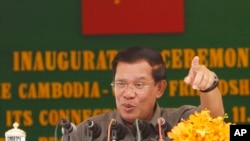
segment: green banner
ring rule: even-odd
[[[1,0],[0,5],[0,109],[0,141],[5,140],[5,132],[13,127],[13,122],[19,122],[19,128],[27,132],[26,141],[55,141],[54,133],[59,120],[64,117],[77,124],[92,116],[107,112],[115,109],[115,101],[110,84],[112,80],[111,67],[111,61],[119,50],[130,46],[141,45],[155,48],[160,52],[166,62],[168,86],[163,97],[158,102],[163,107],[177,107],[184,104],[199,105],[199,96],[197,92],[183,82],[183,78],[187,75],[192,57],[197,54],[200,58],[200,63],[205,65],[217,74],[220,79],[219,87],[222,93],[226,112],[229,116],[228,121],[235,123],[250,124],[250,118],[250,74],[250,69],[249,65],[250,59],[250,0],[235,1],[231,0],[214,1],[185,1],[185,29],[184,33],[117,35],[96,35],[86,36],[81,33],[81,0],[75,0],[71,1],[67,0],[54,1],[48,0],[27,0],[23,1],[15,0]],[[61,128],[57,132],[59,139],[61,136]]]

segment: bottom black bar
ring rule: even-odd
[[[249,141],[250,133],[250,124],[243,124],[237,125],[238,124],[234,125],[230,125],[230,141]]]

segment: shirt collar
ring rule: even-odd
[[[154,114],[150,121],[151,124],[155,126],[158,124],[158,119],[161,115],[160,108],[158,104],[156,102]]]

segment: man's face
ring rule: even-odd
[[[116,101],[117,108],[121,115],[124,120],[128,122],[133,123],[136,118],[149,121],[152,117],[153,116],[154,108],[157,97],[158,94],[159,96],[159,91],[157,85],[154,81],[153,77],[152,76],[152,69],[150,65],[145,61],[140,61],[135,63],[131,64],[124,62],[119,62],[117,66],[115,78],[114,83],[115,85],[114,89]]]

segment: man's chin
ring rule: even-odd
[[[124,114],[126,115],[122,115],[122,119],[126,122],[130,124],[133,124],[135,120],[137,117],[138,116],[132,115]]]

